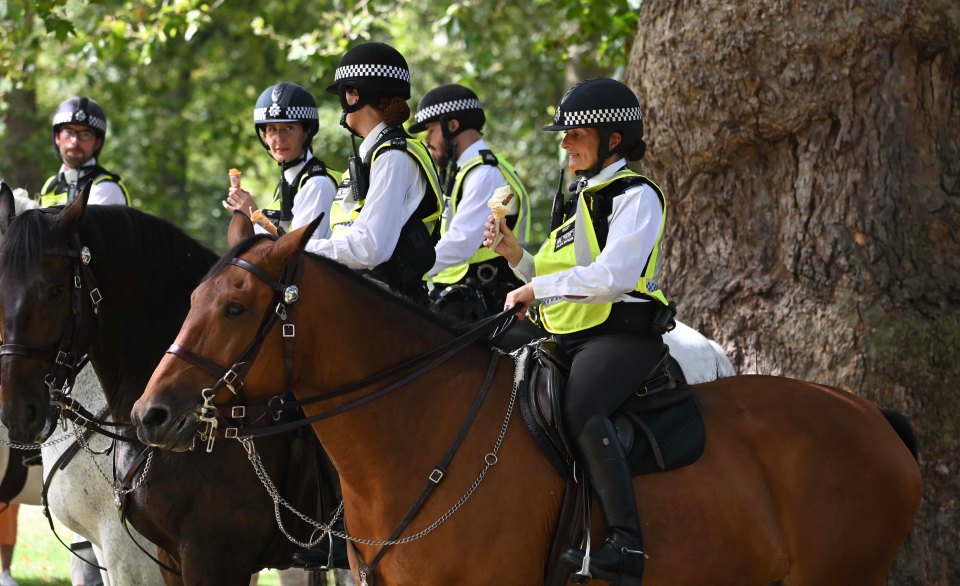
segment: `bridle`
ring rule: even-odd
[[[283,324],[285,375],[284,397],[291,395],[292,373],[292,343],[295,333],[292,317],[293,304],[299,299],[299,284],[303,269],[303,255],[297,255],[297,260],[285,267],[281,280],[276,280],[260,268],[242,259],[232,258],[228,264],[244,268],[274,290],[275,309],[264,316],[256,337],[229,370],[177,344],[170,346],[168,352],[219,378],[213,386],[202,390],[203,405],[200,409],[199,421],[206,425],[200,435],[210,453],[217,435],[242,441],[259,475],[256,455],[252,450],[252,438],[282,433],[346,412],[393,392],[431,371],[477,341],[492,329],[505,326],[522,306],[518,304],[510,309],[480,321],[470,330],[441,346],[366,378],[304,400],[270,401],[264,406],[256,406],[259,415],[249,427],[225,427],[219,431],[223,417],[214,403],[215,395],[225,386],[240,400],[244,378],[269,332],[279,319]],[[456,436],[440,462],[434,467],[417,498],[386,541],[367,540],[339,533],[351,545],[356,541],[382,547],[368,564],[354,547],[362,585],[368,584],[367,580],[391,546],[415,540],[427,535],[448,519],[470,496],[479,485],[489,468],[497,463],[496,453],[501,445],[512,412],[516,389],[511,398],[494,450],[484,457],[485,466],[466,494],[448,511],[427,528],[408,538],[399,538],[422,508],[434,489],[441,481],[477,416],[490,388],[501,353],[494,351],[491,356],[483,382]],[[270,415],[277,416],[283,411],[349,394],[394,377],[391,383],[335,408],[287,423],[264,426],[255,425]],[[252,408],[246,405],[231,407],[229,418],[242,420]],[[318,525],[297,513],[302,518],[327,533],[335,533],[330,526]],[[271,492],[276,508],[279,503]]]
[[[201,390],[203,403],[199,411],[199,420],[205,427],[199,432],[201,441],[207,441],[207,451],[211,452],[216,437],[244,440],[287,432],[351,410],[395,391],[431,371],[486,335],[491,330],[504,327],[519,309],[519,305],[478,322],[468,331],[441,346],[368,377],[304,400],[292,400],[293,341],[295,337],[293,306],[299,299],[299,285],[303,269],[303,256],[298,254],[296,260],[285,266],[279,281],[245,259],[233,258],[228,264],[245,269],[273,289],[275,308],[266,314],[254,339],[228,369],[176,343],[168,348],[167,353],[174,355],[218,378],[213,386]],[[283,393],[275,396],[263,406],[242,404],[231,407],[228,416],[214,404],[214,397],[225,387],[242,402],[243,379],[257,355],[269,331],[280,320],[284,344],[285,382]],[[270,418],[276,422],[282,412],[346,395],[398,376],[392,383],[335,408],[290,422],[265,427],[260,423]],[[242,420],[249,416],[254,421],[243,427]],[[230,419],[239,421],[241,425],[230,425]]]
[[[0,361],[5,356],[18,356],[51,362],[51,369],[43,379],[49,393],[52,407],[49,417],[59,418],[59,401],[63,396],[67,396],[79,372],[88,360],[87,355],[78,356],[75,350],[76,337],[89,320],[83,306],[84,298],[80,291],[86,286],[93,313],[100,320],[99,305],[103,299],[90,266],[92,255],[89,248],[83,245],[78,232],[74,232],[67,248],[48,248],[43,252],[43,256],[61,256],[72,260],[71,312],[73,317],[66,322],[58,343],[55,348],[41,348],[27,345],[11,343],[0,344]]]
[[[285,377],[284,392],[278,397],[288,396],[292,381],[293,359],[293,343],[295,336],[295,327],[292,322],[294,305],[299,299],[299,283],[303,269],[303,258],[298,254],[296,261],[287,264],[279,281],[245,259],[233,258],[228,263],[246,270],[273,289],[274,297],[271,306],[273,310],[266,313],[253,340],[228,369],[176,343],[172,345],[165,351],[219,378],[213,386],[202,389],[203,405],[200,410],[199,420],[206,425],[200,434],[201,440],[207,441],[207,452],[211,452],[221,422],[213,400],[222,388],[226,388],[241,401],[245,401],[242,392],[245,377],[258,354],[269,332],[278,321],[282,324],[281,333],[284,344]],[[231,409],[230,418],[243,420],[246,415],[246,406],[241,404]],[[225,427],[224,437],[236,438],[237,427]]]

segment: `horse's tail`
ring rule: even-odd
[[[882,413],[887,420],[912,454],[914,459],[918,461],[918,444],[916,436],[907,416],[901,412],[889,409],[881,409]]]

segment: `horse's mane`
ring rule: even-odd
[[[305,257],[326,266],[357,286],[371,291],[386,303],[397,305],[440,327],[451,334],[457,334],[457,324],[451,319],[430,310],[412,301],[408,298],[384,287],[362,273],[331,259],[308,252],[303,252]],[[258,234],[241,241],[216,262],[204,278],[205,280],[217,274],[230,264],[230,260],[238,257],[251,249],[259,242],[265,239],[273,239],[270,235]]]
[[[198,283],[198,277],[216,260],[217,255],[168,221],[125,206],[103,206],[93,205],[85,208],[79,227],[81,242],[95,252],[94,263],[109,263],[131,271],[138,266],[150,270],[152,279],[164,290],[168,290],[171,278],[177,281],[187,279],[191,288]],[[10,225],[0,245],[0,265],[14,277],[21,277],[38,264],[51,243],[50,224],[53,214],[58,213],[59,207],[28,211],[16,217]]]

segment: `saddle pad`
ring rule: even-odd
[[[614,417],[615,424],[619,426],[627,421],[634,426],[634,443],[628,454],[629,465],[633,476],[676,469],[693,463],[702,455],[705,445],[705,431],[702,417],[692,394],[680,402],[660,410],[648,412],[619,411]],[[657,455],[658,450],[660,455],[659,462]],[[655,440],[651,443],[650,435]]]

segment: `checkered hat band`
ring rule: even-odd
[[[623,108],[601,109],[570,111],[569,112],[558,109],[555,119],[555,123],[566,125],[584,125],[599,124],[615,122],[623,122],[642,121],[641,111],[639,107],[632,107],[630,108]]]
[[[418,111],[415,115],[415,120],[419,123],[453,112],[460,112],[468,110],[482,110],[481,102],[477,99],[459,99],[432,105]]]
[[[104,132],[106,131],[106,121],[96,117],[84,115],[79,117],[75,116],[80,112],[61,112],[54,115],[53,122],[54,126],[71,123],[76,123],[86,125]]]
[[[342,79],[346,79],[368,77],[385,77],[398,79],[410,83],[410,74],[409,70],[400,67],[380,64],[359,64],[339,67],[336,69],[334,81],[336,82]]]
[[[269,107],[257,108],[254,109],[254,122],[264,121],[274,119],[309,120],[318,120],[318,108],[314,107],[300,106],[293,106],[285,108],[274,105]]]

